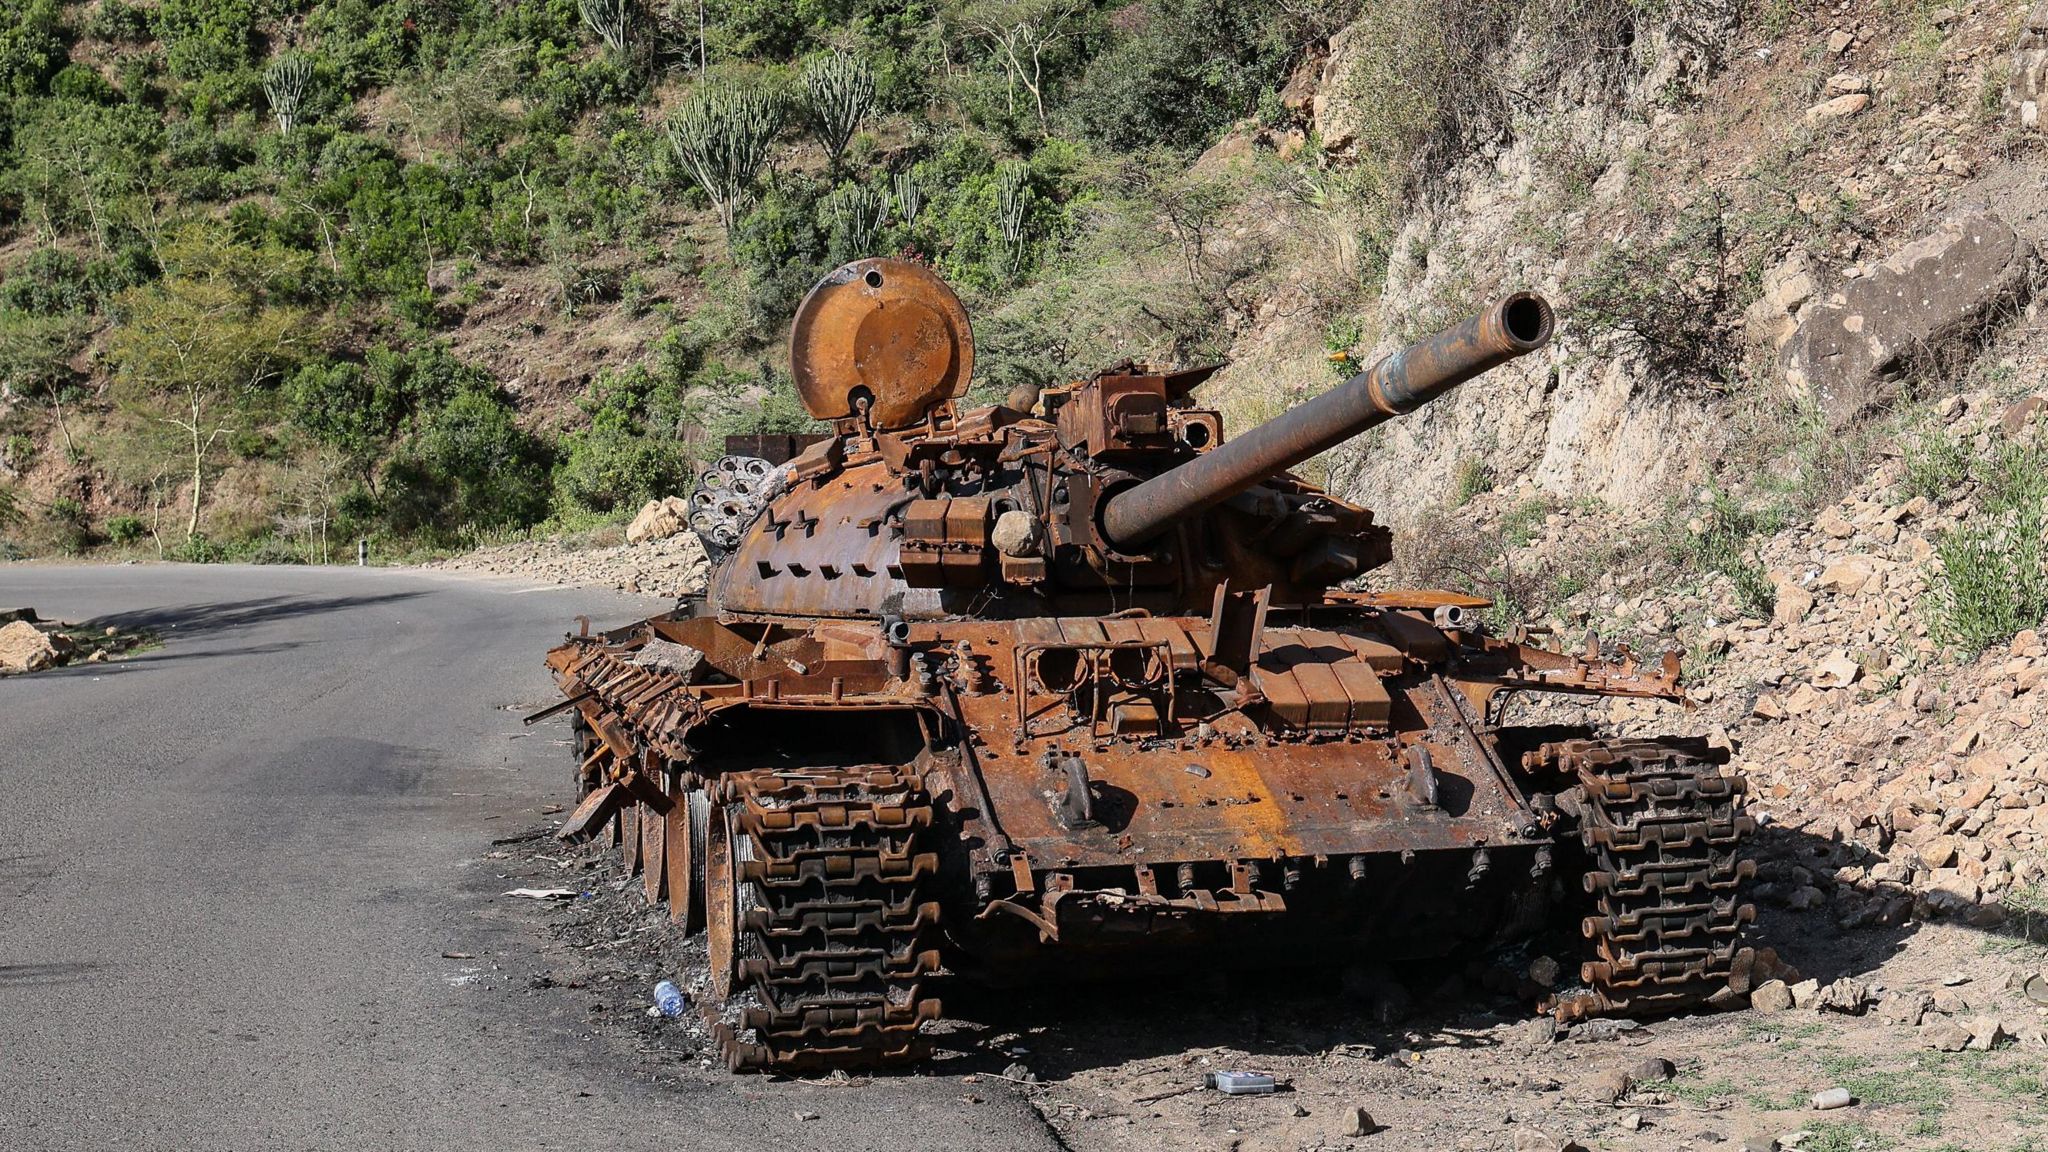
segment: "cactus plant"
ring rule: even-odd
[[[1021,269],[1027,236],[1025,224],[1032,197],[1028,168],[1022,162],[1012,161],[1001,166],[997,172],[998,222],[1008,247],[1009,272],[1013,277]]]
[[[880,190],[864,185],[849,183],[840,186],[825,198],[824,207],[848,245],[847,259],[855,259],[870,255],[869,248],[886,219],[888,208],[888,199]]]
[[[729,242],[733,231],[735,209],[765,162],[769,147],[782,122],[782,103],[773,91],[758,85],[723,82],[703,84],[667,125],[672,148],[717,207]]]
[[[923,190],[913,173],[906,171],[897,173],[893,180],[896,207],[900,218],[906,228],[914,227],[923,205]]]
[[[579,8],[583,21],[611,52],[622,55],[627,52],[638,15],[634,0],[579,0]]]
[[[865,61],[836,50],[812,59],[804,68],[802,96],[806,119],[812,132],[827,153],[835,170],[847,145],[862,122],[872,111],[875,93],[874,76]]]
[[[313,70],[312,62],[303,56],[289,55],[275,60],[266,71],[262,82],[264,92],[281,134],[289,135],[298,124],[298,115],[311,82]]]

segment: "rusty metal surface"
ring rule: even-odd
[[[774,465],[779,465],[795,459],[808,449],[831,438],[827,435],[811,433],[807,434],[735,434],[724,437],[724,451],[726,455],[763,459]]]
[[[950,288],[926,267],[905,261],[877,257],[848,265],[829,275],[813,288],[798,309],[791,336],[791,367],[798,393],[812,416],[822,420],[852,419],[862,414],[864,395],[868,421],[879,430],[903,429],[922,420],[934,405],[964,395],[971,378],[974,357],[971,330],[966,312]]]
[[[866,260],[828,278],[804,305],[791,350],[807,405],[838,428],[777,470],[778,485],[720,552],[704,602],[598,635],[585,627],[546,656],[573,722],[577,808],[564,836],[619,835],[622,858],[681,931],[705,931],[713,975],[705,1009],[734,1067],[809,1070],[915,1059],[941,965],[1015,975],[1203,955],[1250,959],[1356,950],[1438,956],[1533,931],[1560,879],[1587,887],[1588,990],[1558,1001],[1560,1014],[1693,1006],[1740,977],[1742,791],[1693,743],[1573,743],[1501,726],[1505,701],[1523,691],[1682,700],[1677,654],[1643,657],[1590,635],[1572,646],[1533,627],[1487,630],[1484,599],[1446,590],[1347,591],[1343,584],[1391,558],[1391,534],[1371,514],[1283,472],[1292,463],[1549,339],[1549,306],[1521,293],[1235,441],[1186,395],[1203,374],[1121,367],[1042,395],[1039,410],[953,410],[972,365],[965,317],[945,287],[920,266]],[[1582,877],[1555,875],[1583,847],[1595,863]]]
[[[1446,331],[1394,353],[1329,392],[1304,403],[1189,462],[1111,498],[1101,512],[1101,525],[1110,541],[1126,549],[1140,545],[1172,525],[1398,415],[1408,412],[1480,373],[1546,345],[1555,327],[1549,304],[1534,293],[1514,293]]]

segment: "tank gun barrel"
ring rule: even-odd
[[[1112,496],[1101,509],[1101,528],[1110,543],[1123,551],[1138,548],[1175,522],[1213,506],[1364,431],[1417,408],[1471,378],[1547,344],[1554,330],[1552,307],[1537,293],[1519,292],[1504,297],[1451,328],[1393,353],[1329,392],[1303,403],[1190,461]]]

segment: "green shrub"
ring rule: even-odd
[[[726,436],[810,432],[818,431],[821,425],[810,416],[796,393],[793,382],[786,373],[764,369],[757,390],[751,398],[731,403],[708,422],[714,444],[721,444]]]
[[[997,293],[1026,278],[1069,232],[1075,210],[1085,202],[1084,151],[1070,141],[1047,140],[1020,169],[1014,161],[1001,162],[984,138],[963,134],[952,139],[936,156],[915,166],[918,183],[932,195],[909,239],[914,246],[933,254],[940,272],[957,288],[977,292]],[[1006,235],[1003,215],[1005,174],[1021,174],[1024,214],[1017,228],[1022,241],[1016,244]]]
[[[101,251],[117,247],[147,219],[147,203],[137,193],[162,181],[155,161],[163,136],[161,122],[151,110],[129,106],[109,107],[71,99],[53,98],[25,102],[17,108],[12,164],[0,165],[0,201],[14,199],[23,218],[60,233],[88,231]]]
[[[168,558],[178,562],[204,564],[228,562],[232,557],[232,550],[225,544],[213,541],[202,533],[193,533],[166,550]]]
[[[116,515],[105,521],[105,532],[110,542],[116,545],[128,545],[140,540],[148,531],[147,527],[141,519],[132,515]]]
[[[100,0],[83,30],[91,38],[117,44],[141,44],[151,39],[150,12],[142,7],[119,0]]]
[[[1971,458],[1967,447],[1959,440],[1937,427],[1924,430],[1904,445],[1903,460],[1905,465],[1904,490],[1910,496],[1917,496],[1938,503],[1954,499],[1958,490],[1969,477]]]
[[[733,262],[742,273],[748,322],[753,331],[764,334],[776,332],[785,324],[799,301],[829,268],[826,233],[819,227],[821,184],[805,177],[778,175],[769,180],[755,207],[736,222],[732,243]]]
[[[161,0],[156,12],[156,33],[163,46],[168,73],[184,82],[183,101],[196,117],[205,118],[250,104],[260,85],[255,63],[257,3],[253,0]]]
[[[1493,490],[1496,480],[1493,470],[1485,461],[1476,457],[1469,457],[1460,462],[1456,474],[1452,503],[1452,507],[1462,507],[1481,494]]]
[[[63,67],[68,58],[61,21],[61,5],[54,0],[29,0],[25,3],[10,4],[4,21],[0,21],[0,94],[27,96],[40,92],[47,81]]]
[[[672,439],[634,432],[616,425],[603,425],[565,435],[559,447],[561,455],[553,476],[558,508],[608,514],[632,511],[647,500],[685,492],[691,471],[678,443]]]
[[[1756,511],[1742,507],[1726,494],[1716,490],[1711,505],[1696,515],[1697,526],[1689,525],[1667,536],[1667,559],[1683,572],[1725,575],[1733,584],[1743,610],[1758,617],[1769,617],[1775,606],[1776,589],[1752,551],[1755,541],[1776,531],[1782,526],[1782,516],[1773,510]]]
[[[1972,516],[1934,541],[1938,564],[1930,578],[1931,631],[1948,647],[1968,656],[2009,640],[2019,631],[2038,626],[2048,614],[2048,565],[2044,565],[2044,537],[2048,537],[2048,453],[2030,445],[2008,442],[1974,466],[1979,506]]]
[[[498,392],[469,388],[423,418],[417,430],[402,441],[384,474],[383,512],[386,522],[400,534],[454,539],[467,529],[517,527],[542,520],[547,510],[546,452],[542,445],[516,423],[510,406]]]
[[[48,315],[16,311],[0,305],[0,384],[20,396],[33,396],[62,401],[64,393],[78,377],[70,362],[90,336],[91,325],[80,312]]]
[[[810,3],[791,3],[787,0],[727,0],[708,9],[712,24],[708,33],[713,42],[711,54],[713,59],[789,58],[799,54],[809,31],[810,18],[819,11]]]
[[[50,81],[51,93],[58,97],[91,103],[112,104],[120,99],[120,92],[91,67],[76,63],[64,65]]]
[[[95,541],[90,519],[82,503],[72,497],[57,497],[51,501],[45,512],[45,520],[52,532],[60,549],[70,555],[86,551]]]
[[[92,310],[99,300],[82,261],[69,252],[53,247],[36,247],[15,264],[12,270],[0,283],[0,306],[38,315],[51,315]]]
[[[372,476],[375,465],[406,430],[465,390],[489,391],[494,385],[488,373],[459,361],[443,343],[431,343],[397,351],[380,345],[369,350],[361,364],[345,361],[317,361],[304,366],[283,385],[284,411],[291,424],[319,443],[336,450],[364,477]]]
[[[1157,145],[1192,151],[1206,147],[1220,128],[1257,110],[1261,94],[1282,84],[1293,53],[1276,6],[1238,3],[1231,0],[1144,0],[1117,14],[1117,24],[1130,28],[1089,64],[1067,107],[1084,133],[1122,151]]]
[[[1652,220],[1642,235],[1608,243],[1567,287],[1576,320],[1592,338],[1619,339],[1641,352],[1655,369],[1718,381],[1739,358],[1720,319],[1732,302],[1732,286],[1724,274],[1730,239],[1725,203],[1717,194],[1694,201],[1664,220]]]

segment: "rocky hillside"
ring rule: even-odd
[[[1882,461],[1869,477],[1806,521],[1765,536],[1753,546],[1758,584],[1722,571],[1673,587],[1653,571],[1605,571],[1560,602],[1545,624],[1573,644],[1587,631],[1649,650],[1679,645],[1693,682],[1688,708],[1620,701],[1600,721],[1610,729],[1703,731],[1732,752],[1731,769],[1748,777],[1762,817],[1836,848],[1828,860],[1780,859],[1765,866],[1759,897],[1794,910],[1827,909],[1841,927],[1892,925],[1949,914],[1983,929],[2048,914],[2048,648],[2037,625],[2048,605],[2035,575],[2023,615],[1999,615],[2019,574],[1996,567],[2009,557],[1977,543],[2031,531],[2038,542],[2048,485],[2039,397],[2009,404],[1983,391],[1949,397],[1907,452]],[[1527,571],[1565,555],[1599,519],[1565,510],[1531,525],[1508,553]],[[1496,526],[1518,514],[1511,501],[1492,495],[1475,500],[1469,516]],[[1696,539],[1711,535],[1710,521],[1733,514],[1730,504],[1703,502],[1687,511]]]
[[[1342,490],[1410,522],[1479,475],[1492,483],[1526,479],[1557,500],[1591,498],[1631,512],[1651,509],[1704,483],[1796,473],[1805,455],[1901,401],[1952,393],[1974,372],[2016,394],[2032,351],[2018,346],[1980,363],[1976,350],[2025,313],[2044,221],[2030,100],[2040,66],[2025,12],[2011,4],[1782,6],[1685,5],[1617,29],[1611,7],[1539,6],[1494,48],[1406,42],[1368,21],[1348,26],[1297,71],[1287,93],[1297,127],[1272,141],[1279,153],[1315,154],[1316,185],[1275,227],[1322,240],[1233,344],[1234,368],[1216,378],[1215,394],[1247,415],[1330,385],[1332,350],[1363,361],[1509,287],[1538,288],[1561,305],[1562,335],[1545,357],[1513,366],[1338,456],[1331,469]],[[1401,73],[1426,72],[1440,63],[1445,87],[1424,127],[1394,123],[1387,99]],[[1392,146],[1423,171],[1393,208],[1344,192],[1383,184],[1372,157]],[[1327,285],[1341,276],[1379,284],[1355,313]],[[1868,350],[1841,346],[1841,318],[1869,315]]]
[[[697,23],[645,5],[237,6],[36,3],[5,37],[7,166],[0,204],[0,536],[13,553],[77,551],[321,561],[360,535],[382,556],[498,541],[503,564],[563,579],[666,583],[669,560],[536,543],[553,534],[606,543],[644,501],[677,493],[726,431],[798,427],[778,348],[790,306],[818,272],[849,256],[904,249],[931,259],[964,293],[976,319],[983,392],[1064,379],[1124,356],[1231,362],[1205,390],[1236,427],[1264,418],[1509,287],[1549,293],[1564,321],[1552,347],[1320,460],[1310,469],[1404,530],[1401,579],[1451,583],[1493,595],[1500,627],[1565,619],[1598,589],[1665,608],[1617,621],[1651,643],[1697,621],[1780,618],[1839,579],[1792,577],[1783,555],[1846,497],[1966,513],[1894,523],[1925,554],[1858,552],[1897,600],[1895,617],[1845,649],[1893,648],[1885,668],[1959,666],[2040,623],[2039,512],[2009,477],[2038,461],[2005,414],[2038,388],[2037,245],[2048,231],[2038,100],[2048,67],[2048,15],[2009,4],[1647,4],[1626,0],[1439,6],[1399,0],[1262,7],[1210,0],[852,5],[804,16],[733,5]],[[755,142],[747,172],[708,172],[694,141],[714,124]],[[1996,489],[1999,520],[1970,515],[1968,491]]]

